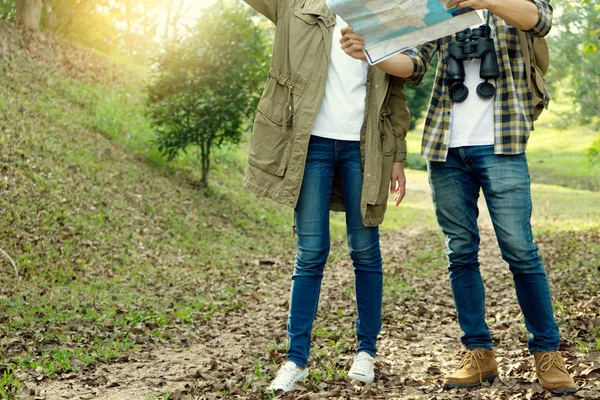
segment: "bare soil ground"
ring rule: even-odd
[[[497,357],[501,372],[500,379],[479,389],[443,391],[441,387],[443,375],[457,365],[462,353],[452,299],[444,270],[435,271],[427,277],[403,267],[415,251],[441,243],[434,232],[396,232],[381,238],[387,275],[402,274],[414,293],[404,298],[386,302],[384,306],[384,325],[379,344],[376,381],[371,385],[355,385],[344,378],[337,377],[317,383],[311,378],[301,385],[298,392],[283,397],[313,399],[337,398],[426,399],[595,399],[600,398],[600,352],[581,353],[576,347],[566,346],[562,349],[580,390],[573,395],[560,397],[543,390],[536,380],[532,360],[526,349],[527,334],[518,306],[510,272],[502,261],[489,225],[483,223],[480,260],[487,290],[488,321],[496,342]],[[78,373],[69,373],[54,380],[28,383],[30,399],[58,400],[63,399],[90,399],[115,400],[157,398],[160,394],[169,393],[172,399],[262,398],[264,389],[284,357],[284,349],[268,350],[274,339],[284,339],[288,302],[290,261],[257,260],[257,269],[252,273],[264,274],[264,279],[280,276],[270,287],[267,301],[260,300],[267,287],[256,287],[257,299],[241,312],[218,316],[205,325],[197,328],[197,337],[191,338],[187,346],[155,345],[144,353],[124,357],[114,364],[89,367]],[[346,259],[340,259],[328,266],[316,326],[352,330],[355,315],[353,300],[347,289],[353,285],[352,267]],[[598,322],[598,292],[584,304],[572,304],[586,312],[586,318]],[[340,355],[330,354],[338,370],[348,370],[351,360],[351,351]],[[244,382],[256,374],[256,361],[275,360],[262,366],[263,380],[255,380],[249,388],[243,389]],[[579,319],[577,311],[571,309],[571,316],[558,312],[560,325],[569,327]],[[564,278],[559,274],[550,272],[552,286]],[[315,348],[323,345],[323,339],[315,337]],[[324,360],[312,360],[310,367],[319,366]],[[560,298],[560,302],[571,303],[569,299]]]

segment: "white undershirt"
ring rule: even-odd
[[[465,101],[459,103],[453,102],[452,107],[451,131],[449,147],[488,145],[494,145],[494,98],[488,99],[483,99],[479,97],[476,91],[478,85],[484,81],[479,75],[481,62],[480,58],[468,61],[463,61],[463,65],[465,70],[465,79],[464,84],[469,89],[469,94]],[[489,80],[487,81],[495,86],[495,80]]]
[[[312,135],[339,140],[360,141],[360,132],[364,119],[367,75],[368,71],[368,64],[347,55],[341,48],[340,42],[341,34],[340,29],[348,25],[338,16],[336,20],[332,41],[332,47],[325,93],[313,128]]]

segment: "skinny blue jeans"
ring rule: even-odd
[[[313,322],[317,312],[323,273],[330,248],[329,216],[334,174],[340,174],[346,213],[346,231],[349,253],[354,267],[356,303],[357,307],[356,329],[358,340],[358,352],[364,351],[375,357],[377,349],[376,341],[381,328],[382,288],[383,281],[381,253],[379,243],[379,227],[367,227],[363,225],[360,210],[360,202],[363,182],[360,161],[360,143],[356,141],[343,141],[311,136],[301,190],[295,212],[297,235],[297,251],[292,282],[288,325],[289,347],[287,353],[288,359],[303,369],[307,366],[310,350],[311,335]]]
[[[503,259],[507,262],[513,275],[517,296],[527,329],[532,335],[527,343],[531,354],[540,351],[558,351],[560,336],[554,316],[549,285],[546,273],[533,238],[530,222],[532,207],[530,191],[530,178],[525,154],[511,155],[495,155],[493,146],[468,146],[450,149],[446,162],[428,162],[429,179],[437,220],[446,238],[447,248],[446,252],[449,262],[449,277],[460,327],[463,331],[462,342],[468,349],[482,348],[492,349],[492,340],[485,318],[484,288],[478,258],[480,240],[477,219],[479,213],[477,202],[481,188],[485,198]]]

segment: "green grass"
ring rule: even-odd
[[[15,398],[19,392],[21,385],[21,381],[17,378],[14,369],[13,365],[2,368],[0,372],[0,397],[4,400]]]
[[[423,227],[436,228],[436,222],[427,179],[427,174],[425,171],[405,169],[407,179],[406,192],[406,196],[397,208],[392,198],[388,202],[388,209],[383,223],[381,227],[382,232],[388,232],[400,229],[410,229],[416,227]]]
[[[571,230],[588,230],[600,227],[600,193],[587,190],[574,189],[553,185],[532,183],[532,194],[533,210],[532,223],[535,235],[552,232]],[[395,207],[391,199],[388,205],[388,210],[382,228],[383,233],[399,229],[409,229],[416,226],[429,229],[438,229],[429,192],[427,190],[427,176],[425,171],[407,170],[407,195],[399,207]],[[485,209],[485,203],[480,199],[480,208]]]
[[[561,119],[560,113],[565,107],[569,107],[569,103],[553,102],[551,110],[545,112],[536,124],[536,129],[531,133],[527,155],[533,182],[551,184],[565,187],[595,191],[600,191],[600,163],[590,163],[586,156],[586,151],[600,136],[600,132],[589,126],[572,126],[557,122]],[[561,98],[562,102],[567,102],[567,98]]]
[[[592,192],[583,190],[571,189],[557,186],[540,184],[532,184],[532,200],[534,208],[532,219],[534,230],[537,234],[564,231],[585,231],[600,227],[600,192]]]

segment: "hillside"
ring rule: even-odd
[[[5,21],[0,24],[0,248],[15,260],[20,276],[16,279],[7,260],[0,256],[0,373],[26,376],[37,369],[42,376],[67,372],[79,367],[111,359],[155,341],[186,342],[194,332],[193,325],[210,319],[211,313],[238,309],[251,299],[250,287],[237,288],[236,280],[246,277],[253,282],[253,272],[266,249],[284,254],[293,242],[287,234],[291,212],[255,200],[240,191],[243,167],[235,156],[222,159],[215,172],[211,196],[198,189],[193,165],[183,168],[168,166],[156,157],[145,139],[128,144],[127,120],[102,123],[114,113],[139,109],[141,80],[134,71],[64,41],[23,32]],[[10,381],[0,393],[12,392]]]
[[[292,211],[252,196],[243,190],[244,148],[218,151],[210,191],[197,187],[199,164],[193,157],[183,157],[168,165],[148,143],[153,137],[144,116],[144,69],[121,64],[60,39],[33,34],[0,20],[0,247],[15,261],[20,276],[16,277],[7,258],[0,254],[0,398],[39,399],[163,400],[237,398],[271,398],[262,391],[285,355],[285,329],[295,240],[290,234]],[[535,381],[526,349],[526,338],[508,269],[500,259],[488,221],[482,216],[482,261],[490,304],[490,327],[495,331],[501,364],[501,381],[476,391],[441,391],[442,374],[457,363],[461,347],[445,269],[443,239],[436,228],[425,173],[409,170],[409,192],[402,207],[391,209],[381,232],[386,272],[384,318],[377,382],[370,386],[354,386],[344,377],[355,349],[352,269],[343,240],[343,219],[337,214],[333,222],[333,244],[314,332],[311,374],[300,393],[303,398],[482,399],[550,399]],[[580,390],[572,398],[600,398],[600,286],[597,280],[600,262],[600,192],[534,184],[535,222],[538,241],[549,273],[566,356]]]

